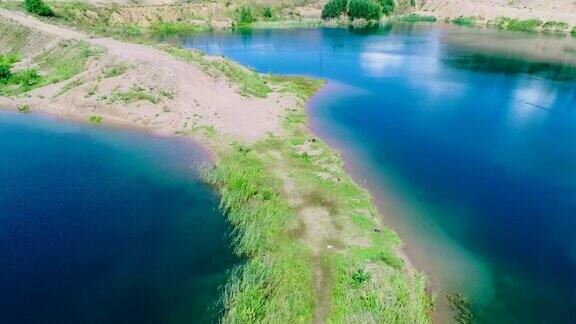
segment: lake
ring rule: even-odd
[[[183,46],[227,57],[263,72],[306,75],[327,79],[329,84],[311,100],[309,107],[312,130],[341,151],[356,180],[371,190],[388,223],[397,230],[406,244],[406,251],[415,266],[429,275],[431,288],[439,290],[439,303],[444,304],[447,293],[462,293],[471,299],[474,317],[481,323],[574,323],[576,317],[576,39],[559,36],[429,24],[398,24],[363,30],[327,29],[266,30],[212,33],[182,37]]]
[[[198,179],[198,167],[208,160],[202,150],[183,138],[161,138],[134,131],[124,131],[96,126],[76,124],[39,115],[0,112],[0,267],[0,323],[198,323],[217,322],[220,310],[218,302],[231,268],[238,263],[231,250],[228,224],[218,210],[218,196]]]

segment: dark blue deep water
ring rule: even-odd
[[[203,323],[216,321],[221,287],[226,281],[228,271],[236,262],[227,239],[228,226],[217,210],[218,200],[210,189],[201,183],[193,166],[207,160],[203,153],[183,140],[154,137],[139,133],[73,124],[36,115],[0,112],[0,323]]]
[[[371,30],[315,29],[216,33],[184,38],[183,45],[228,57],[263,72],[311,75],[329,80],[328,86],[311,100],[310,109],[314,131],[340,149],[358,181],[370,188],[389,222],[396,228],[407,245],[407,252],[417,267],[429,275],[432,288],[440,290],[439,303],[444,303],[445,293],[461,292],[471,298],[475,318],[482,323],[576,323],[576,39],[557,36],[431,25],[395,25]]]

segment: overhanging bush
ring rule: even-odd
[[[340,17],[346,10],[347,4],[347,0],[330,0],[324,7],[321,14],[322,19],[330,19]]]
[[[348,17],[352,20],[356,19],[375,20],[379,20],[381,16],[382,11],[382,7],[377,3],[376,3],[371,0],[351,0],[348,7]]]

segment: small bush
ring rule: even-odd
[[[271,7],[269,6],[265,6],[263,10],[263,17],[268,20],[273,18],[273,12]]]
[[[352,285],[356,287],[360,286],[363,283],[371,279],[371,274],[363,269],[359,269],[354,273],[352,275]]]
[[[389,16],[394,11],[395,5],[394,0],[380,0],[378,1],[382,9],[382,13],[387,16]]]
[[[452,23],[459,26],[463,26],[472,27],[476,25],[476,18],[470,16],[468,17],[461,16],[457,18],[451,20]]]
[[[576,26],[572,28],[571,32],[572,36],[576,37]]]
[[[27,12],[41,16],[54,16],[54,13],[52,9],[48,6],[41,0],[25,0],[24,3],[24,7]]]
[[[243,26],[248,25],[258,20],[253,16],[251,9],[249,8],[251,7],[244,6],[244,5],[237,9],[236,16],[237,14],[236,20],[236,24],[239,26]]]
[[[29,112],[30,108],[30,105],[22,104],[24,105],[19,105],[18,108],[17,108],[20,113],[25,113]]]
[[[0,65],[0,82],[8,80],[12,75],[10,68],[10,66],[6,65]]]
[[[364,19],[369,21],[378,20],[380,19],[382,11],[382,7],[377,3],[376,3],[371,0],[351,0],[349,4],[348,12],[348,16],[351,20],[360,19]]]
[[[324,7],[321,14],[321,18],[324,19],[330,19],[337,18],[344,14],[346,10],[347,4],[347,0],[329,0]]]

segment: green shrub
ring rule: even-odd
[[[571,32],[572,36],[576,37],[576,26],[572,28]]]
[[[352,274],[352,285],[356,287],[360,286],[363,283],[371,279],[371,274],[363,269],[364,268],[360,268],[356,272]]]
[[[475,26],[476,22],[476,18],[471,16],[467,17],[461,16],[457,18],[451,20],[452,23],[459,26],[466,26],[471,27]]]
[[[12,74],[10,68],[10,66],[6,65],[0,65],[0,82],[6,81],[10,78]]]
[[[346,10],[347,4],[347,0],[329,0],[324,7],[321,14],[321,18],[324,19],[330,19],[340,17]]]
[[[30,110],[30,105],[24,104],[23,105],[19,105],[17,109],[20,113],[28,113]]]
[[[236,25],[241,26],[249,25],[249,24],[254,22],[257,21],[257,20],[252,13],[250,7],[242,5],[242,6],[237,9],[236,14]]]
[[[93,123],[101,123],[103,119],[103,117],[98,115],[93,115],[89,117],[89,121]]]
[[[266,19],[272,19],[273,17],[273,12],[271,7],[269,6],[265,6],[263,10],[263,17]]]
[[[378,1],[382,9],[382,13],[387,16],[389,16],[394,11],[395,5],[394,0],[380,0]]]
[[[41,16],[54,16],[54,13],[52,9],[48,6],[41,0],[25,0],[24,3],[24,7],[27,12]]]
[[[379,20],[381,16],[382,11],[382,7],[377,3],[376,3],[371,0],[351,0],[349,4],[348,13],[348,17],[352,20],[358,19],[373,20]]]

